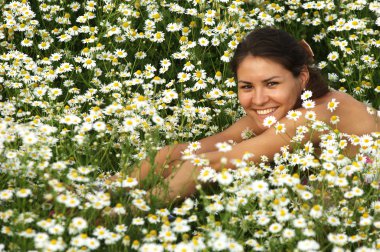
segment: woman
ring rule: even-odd
[[[330,119],[334,115],[341,121],[335,126],[340,132],[358,135],[366,134],[377,130],[377,116],[369,114],[365,105],[347,94],[329,89],[319,71],[311,66],[313,54],[309,46],[303,41],[299,42],[286,32],[270,28],[262,28],[251,32],[238,46],[231,63],[232,68],[238,83],[238,99],[247,114],[221,133],[199,140],[201,148],[195,152],[198,156],[209,161],[207,165],[218,171],[223,168],[234,168],[232,159],[241,159],[245,153],[251,153],[250,161],[260,161],[260,157],[264,155],[271,159],[275,153],[280,151],[281,146],[290,145],[290,140],[295,134],[297,126],[306,124],[305,114],[307,110],[315,111],[318,120],[324,121],[331,126]],[[156,156],[155,161],[154,172],[160,174],[165,177],[168,183],[168,191],[158,188],[153,188],[152,193],[169,201],[178,197],[182,198],[190,195],[195,192],[196,179],[202,167],[194,165],[192,161],[182,160],[181,154],[189,144],[186,143],[163,147]],[[302,102],[301,96],[304,90],[310,90],[315,106],[309,109],[301,107]],[[144,161],[141,167],[132,174],[140,180],[147,176],[151,168],[150,162]],[[286,129],[286,134],[280,134],[278,129],[265,127],[268,123],[265,118],[274,118],[279,122],[281,127]],[[236,143],[230,151],[224,152],[218,151],[216,144],[230,140]],[[298,111],[302,114],[296,122],[287,117],[288,111]],[[241,133],[248,128],[253,132],[255,137],[244,141]],[[320,140],[317,134],[306,135],[306,139],[318,144]]]

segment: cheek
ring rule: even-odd
[[[290,102],[293,107],[296,102],[298,98],[299,94],[298,90],[296,89],[292,90],[294,91],[288,96],[292,98],[289,99],[289,104]]]
[[[239,93],[238,96],[239,102],[242,107],[245,108],[249,106],[250,106],[250,100],[251,102],[250,94],[244,93]]]
[[[298,91],[295,89],[293,88],[289,90],[284,90],[276,95],[277,99],[278,102],[284,105],[291,106],[293,106],[296,101],[298,96],[297,95]]]

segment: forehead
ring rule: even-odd
[[[258,78],[268,78],[274,76],[274,75],[279,76],[287,76],[292,73],[285,68],[279,63],[271,59],[267,58],[248,55],[241,61],[237,69],[237,75],[238,79],[243,77]]]

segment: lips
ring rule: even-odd
[[[268,109],[256,110],[256,113],[259,115],[267,115],[272,113],[278,108],[270,108]]]

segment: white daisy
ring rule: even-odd
[[[218,151],[223,152],[227,152],[232,150],[232,146],[226,142],[221,142],[223,143],[217,143],[215,146],[217,147]]]
[[[327,105],[327,109],[331,111],[332,112],[338,107],[339,101],[338,103],[334,97]]]
[[[269,128],[275,123],[276,123],[277,120],[276,119],[274,116],[269,116],[265,118],[263,124],[264,126]]]

